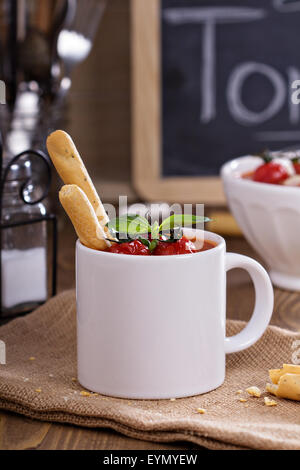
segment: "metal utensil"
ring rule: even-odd
[[[74,67],[85,60],[91,51],[93,40],[106,5],[106,0],[76,0],[68,0],[66,20],[63,29],[60,31],[57,42],[57,50],[58,56],[62,61],[64,65],[64,75],[61,81],[61,94],[64,95],[69,89],[71,85],[71,75]]]

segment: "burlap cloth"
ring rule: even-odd
[[[152,441],[168,442],[175,441],[189,441],[213,449],[300,449],[300,403],[276,398],[278,405],[274,407],[266,407],[262,398],[247,397],[246,393],[239,395],[237,391],[255,385],[263,389],[268,378],[268,369],[281,366],[285,362],[291,362],[294,341],[300,339],[300,335],[270,326],[262,339],[248,350],[228,356],[226,382],[218,389],[205,395],[175,400],[129,400],[98,396],[83,396],[79,393],[84,389],[74,379],[76,375],[76,324],[74,291],[68,291],[56,297],[30,315],[13,321],[0,328],[0,339],[6,342],[7,356],[7,365],[0,365],[0,408],[13,411],[33,418],[98,428],[110,428],[132,437]],[[245,325],[241,322],[227,321],[228,335],[235,334]],[[206,409],[205,415],[197,413],[198,407]],[[248,398],[246,403],[239,402],[240,397]]]

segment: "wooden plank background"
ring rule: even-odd
[[[130,0],[108,0],[106,9],[96,37],[93,49],[87,60],[78,66],[73,75],[73,80],[67,113],[67,129],[75,140],[103,200],[110,201],[120,194],[128,194],[130,199],[136,199],[130,182],[131,178],[130,107]]]

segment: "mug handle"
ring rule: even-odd
[[[274,296],[272,284],[266,270],[257,262],[249,257],[233,253],[226,253],[226,272],[230,270],[230,269],[239,268],[245,269],[249,274],[253,282],[255,290],[255,307],[251,318],[248,324],[241,332],[234,336],[225,338],[225,353],[231,353],[243,350],[251,346],[262,336],[268,325],[272,315],[274,303]]]

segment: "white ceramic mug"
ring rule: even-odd
[[[227,253],[224,238],[206,231],[204,238],[216,242],[217,246],[206,251],[193,254],[170,256],[133,256],[96,251],[83,246],[78,240],[76,249],[78,360],[78,378],[81,385],[90,390],[106,395],[128,398],[157,399],[182,397],[200,394],[213,390],[223,383],[225,376],[225,354],[240,351],[250,346],[260,338],[269,323],[273,308],[273,289],[268,275],[262,266],[252,259],[238,254]],[[242,332],[230,338],[225,338],[226,306],[226,271],[234,268],[243,268],[249,273],[253,281],[256,294],[255,308],[251,320]]]

